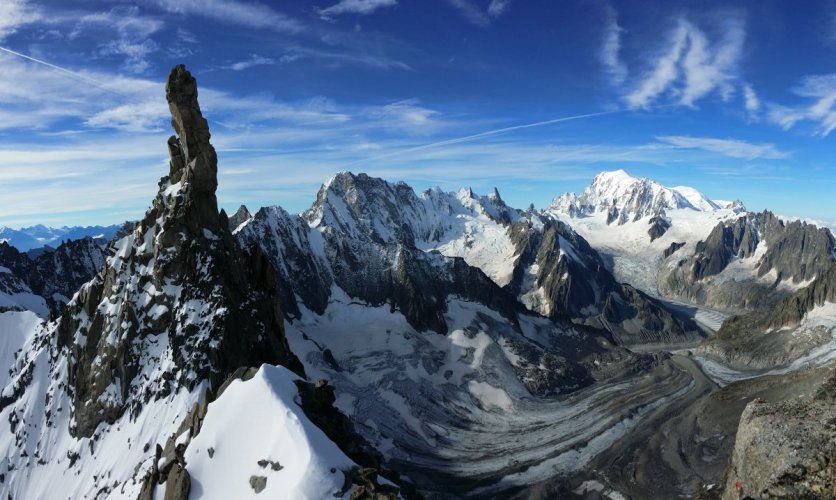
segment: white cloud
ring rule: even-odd
[[[492,0],[487,9],[488,14],[492,17],[497,18],[509,10],[511,0]]]
[[[124,104],[97,112],[85,121],[86,126],[96,128],[108,128],[131,132],[139,132],[160,131],[164,130],[165,119],[169,113],[168,107],[160,98],[141,102]]]
[[[509,10],[511,0],[492,0],[485,11],[471,0],[448,0],[449,3],[468,21],[475,25],[485,27],[490,25],[493,19],[496,19]]]
[[[719,154],[733,158],[750,160],[759,159],[772,160],[785,159],[791,155],[787,152],[779,150],[774,144],[764,143],[753,143],[737,139],[725,139],[706,137],[676,136],[658,136],[657,140],[665,145],[680,149],[697,149]]]
[[[751,116],[758,112],[760,108],[761,104],[759,99],[751,84],[746,83],[743,87],[744,105],[746,110]]]
[[[704,31],[687,20],[681,19],[673,30],[669,33],[664,45],[667,49],[659,53],[651,62],[651,68],[639,83],[625,98],[631,107],[647,107],[659,99],[667,97],[682,105],[694,106],[696,102],[717,90],[725,101],[734,93],[734,82],[739,79],[738,70],[745,38],[745,30],[741,21],[730,17],[721,26],[722,35],[712,43]]]
[[[279,58],[280,62],[287,63],[302,59],[309,59],[316,60],[329,65],[357,65],[383,69],[396,69],[411,70],[410,66],[403,62],[392,58],[382,53],[372,53],[365,50],[351,48],[347,51],[309,47],[301,45],[287,48],[287,52]]]
[[[424,135],[438,131],[444,124],[438,120],[440,112],[421,106],[417,100],[411,99],[380,106],[368,108],[364,113],[377,122],[384,128],[393,129],[413,135]]]
[[[268,6],[254,2],[243,2],[235,0],[145,0],[146,3],[150,3],[172,13],[205,17],[216,21],[261,29],[267,29],[289,33],[301,32],[304,28],[301,22],[275,10]]]
[[[141,73],[148,69],[151,64],[148,57],[159,50],[159,45],[150,37],[161,30],[165,26],[162,21],[152,17],[141,15],[137,7],[122,8],[118,7],[106,12],[100,12],[84,15],[79,18],[73,30],[68,34],[69,38],[74,39],[94,31],[90,35],[96,39],[110,38],[109,32],[116,31],[116,37],[101,45],[98,51],[99,56],[107,56],[116,55],[126,57],[123,66],[126,70],[136,73]],[[106,31],[109,35],[101,35],[101,31]]]
[[[348,14],[353,14],[368,15],[381,8],[397,5],[397,0],[341,0],[340,2],[324,9],[319,10],[320,16],[327,19],[337,15]]]
[[[0,3],[0,40],[14,33],[20,26],[34,22],[41,18],[41,14],[38,9],[28,4],[27,0],[3,0]]]
[[[611,7],[607,9],[607,19],[604,31],[601,49],[599,54],[599,58],[604,67],[606,72],[610,79],[610,83],[615,86],[620,86],[626,78],[628,73],[626,65],[620,60],[621,40],[621,35],[624,30],[618,24],[615,11]]]
[[[262,56],[253,53],[249,58],[223,67],[221,68],[236,71],[240,71],[257,66],[268,65],[272,65],[276,62],[274,59]]]
[[[825,75],[813,75],[805,77],[798,86],[793,89],[793,93],[809,100],[808,104],[797,106],[788,106],[777,104],[769,104],[767,117],[770,121],[779,125],[785,129],[789,129],[802,121],[809,121],[815,124],[817,133],[823,136],[829,135],[836,127],[836,74],[827,74]]]

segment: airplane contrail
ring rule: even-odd
[[[344,165],[346,167],[362,163],[384,159],[433,148],[477,140],[482,138],[501,134],[518,130],[543,126],[570,121],[632,111],[633,107],[615,110],[584,114],[558,118],[526,124],[512,126],[486,131],[475,134],[436,142],[413,147],[385,154],[351,162]]]
[[[32,57],[2,46],[0,46],[0,51],[8,53],[45,66],[55,70],[66,74],[75,79],[93,86],[100,89],[123,97],[127,97],[126,95],[102,85],[99,81],[73,71],[37,58]]]

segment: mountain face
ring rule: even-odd
[[[579,197],[570,193],[557,199],[545,212],[569,224],[590,243],[619,281],[629,283],[649,295],[714,309],[732,314],[767,308],[806,285],[829,267],[834,257],[833,235],[827,230],[800,221],[784,222],[768,211],[759,214],[747,212],[740,202],[715,202],[692,188],[684,187],[668,188],[648,179],[633,177],[623,171],[600,173]]]
[[[335,284],[348,294],[374,305],[391,302],[393,307],[404,313],[413,327],[445,333],[449,330],[443,319],[448,295],[453,294],[485,304],[509,318],[524,308],[553,319],[568,319],[609,331],[618,343],[688,342],[699,337],[697,327],[672,315],[651,298],[629,286],[616,283],[594,250],[568,226],[545,215],[508,208],[497,192],[483,197],[465,189],[453,194],[431,189],[419,196],[405,183],[393,184],[361,174],[342,173],[325,183],[313,206],[300,217],[291,216],[278,208],[263,209],[237,233],[245,244],[261,244],[265,254],[279,256],[284,263],[276,262],[280,282],[288,283],[302,272],[306,280],[283,294],[285,310],[293,316],[299,315],[298,297],[310,311],[322,314]]]
[[[797,396],[785,401],[769,403],[757,399],[747,405],[741,417],[733,452],[724,486],[723,499],[752,498],[836,498],[836,442],[834,438],[836,417],[836,372],[833,368],[821,374],[822,381],[812,394]]]
[[[108,241],[118,232],[120,225],[102,226],[75,226],[71,227],[65,226],[58,228],[49,227],[42,225],[37,225],[18,229],[0,227],[0,242],[5,242],[22,252],[47,246],[56,247],[64,241],[70,241],[88,238],[98,239]]]
[[[615,223],[621,225],[630,222],[635,222],[648,217],[663,216],[666,210],[681,209],[689,209],[699,211],[709,211],[719,209],[719,205],[692,188],[685,187],[675,188],[667,188],[650,179],[633,177],[623,170],[604,172],[596,176],[588,187],[579,195],[567,193],[555,199],[547,210],[573,218],[588,216],[598,213],[605,213],[607,224]]]
[[[836,240],[828,230],[798,221],[784,222],[770,212],[766,211],[758,214],[748,214],[735,220],[719,223],[705,239],[698,241],[690,255],[684,251],[668,258],[659,279],[659,290],[661,294],[725,309],[747,310],[762,309],[773,304],[827,272],[836,260]]]
[[[170,171],[146,215],[129,234],[118,240],[96,276],[80,288],[57,321],[40,324],[23,323],[17,316],[2,316],[1,322],[13,321],[20,343],[0,397],[0,418],[11,425],[0,428],[1,488],[14,498],[100,497],[137,498],[188,498],[192,484],[207,484],[234,464],[241,478],[224,484],[230,499],[264,490],[317,498],[365,484],[366,491],[380,490],[374,473],[352,479],[349,473],[365,455],[358,444],[351,460],[310,421],[303,406],[347,443],[353,438],[339,414],[328,416],[334,397],[328,386],[308,384],[298,377],[304,369],[288,347],[275,288],[275,271],[260,250],[242,251],[229,231],[227,216],[216,208],[217,158],[197,101],[196,81],[181,65],[170,73],[165,92],[177,135],[169,138]],[[262,408],[247,417],[245,427],[234,427],[229,420],[243,407]],[[236,448],[258,426],[266,429],[250,447]],[[302,453],[316,454],[310,465],[297,463]]]
[[[45,317],[51,315],[57,316],[79,287],[91,279],[103,266],[107,249],[102,241],[89,238],[66,241],[53,251],[41,253],[35,257],[20,252],[15,248],[6,243],[0,243],[0,266],[9,270],[5,279],[13,278],[20,282],[20,292],[33,294],[44,301],[46,307],[24,307]]]

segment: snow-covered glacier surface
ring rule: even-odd
[[[461,494],[477,491],[485,495],[583,470],[590,460],[641,422],[647,415],[670,399],[678,398],[692,387],[692,379],[665,362],[644,376],[617,377],[565,396],[539,398],[530,393],[514,369],[525,360],[509,346],[523,337],[544,346],[570,343],[577,330],[559,331],[551,321],[535,316],[520,316],[520,334],[504,318],[484,306],[452,297],[445,317],[451,329],[446,335],[414,330],[400,313],[391,311],[388,306],[372,307],[353,300],[338,289],[332,290],[332,300],[323,316],[305,310],[300,319],[285,323],[288,340],[312,378],[326,377],[336,388],[338,407],[352,418],[356,428],[382,452],[390,464],[424,490]]]

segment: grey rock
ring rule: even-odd
[[[830,341],[832,337],[831,329],[824,326],[817,327],[803,335],[796,335],[796,327],[800,324],[807,313],[826,302],[836,302],[836,262],[829,270],[818,277],[808,286],[779,301],[768,309],[735,316],[725,320],[720,330],[697,349],[701,354],[741,368],[769,368],[785,365],[806,354],[814,348]]]
[[[649,222],[650,226],[648,233],[650,237],[651,242],[664,235],[671,226],[670,221],[662,215],[658,215],[651,218]]]
[[[677,258],[676,265],[662,268],[664,272],[659,276],[659,290],[665,295],[721,309],[733,309],[739,311],[763,310],[769,308],[788,295],[777,286],[783,279],[798,284],[812,279],[825,273],[836,259],[836,240],[828,230],[798,221],[790,222],[782,221],[769,211],[756,214],[748,214],[733,221],[718,224],[704,241],[697,242],[694,255]],[[711,278],[722,272],[733,260],[752,257],[759,244],[766,245],[766,250],[755,265],[757,279],[747,280],[725,280],[715,285]],[[773,284],[757,280],[773,272],[776,278]]]
[[[733,452],[728,469],[723,499],[733,499],[745,497],[764,498],[836,498],[836,401],[831,397],[795,399],[771,404],[756,400],[747,405],[741,417]],[[829,383],[836,386],[836,375],[831,375]]]
[[[241,205],[233,215],[228,218],[228,224],[229,230],[234,232],[240,225],[250,220],[253,217],[245,205]]]
[[[266,488],[267,478],[268,477],[252,475],[249,480],[249,484],[256,494],[260,493]]]
[[[35,257],[29,254],[21,252],[4,242],[0,242],[0,266],[8,268],[12,272],[12,276],[6,273],[0,275],[0,290],[8,293],[31,292],[44,298],[49,308],[50,314],[56,316],[61,313],[66,303],[81,286],[95,276],[102,267],[108,252],[105,240],[86,238],[66,241],[52,251],[41,253]]]
[[[672,242],[668,248],[663,251],[663,257],[668,258],[680,249],[685,246],[685,242]]]
[[[169,471],[165,484],[166,486],[165,491],[164,500],[188,500],[191,487],[190,475],[183,465],[176,463]]]

